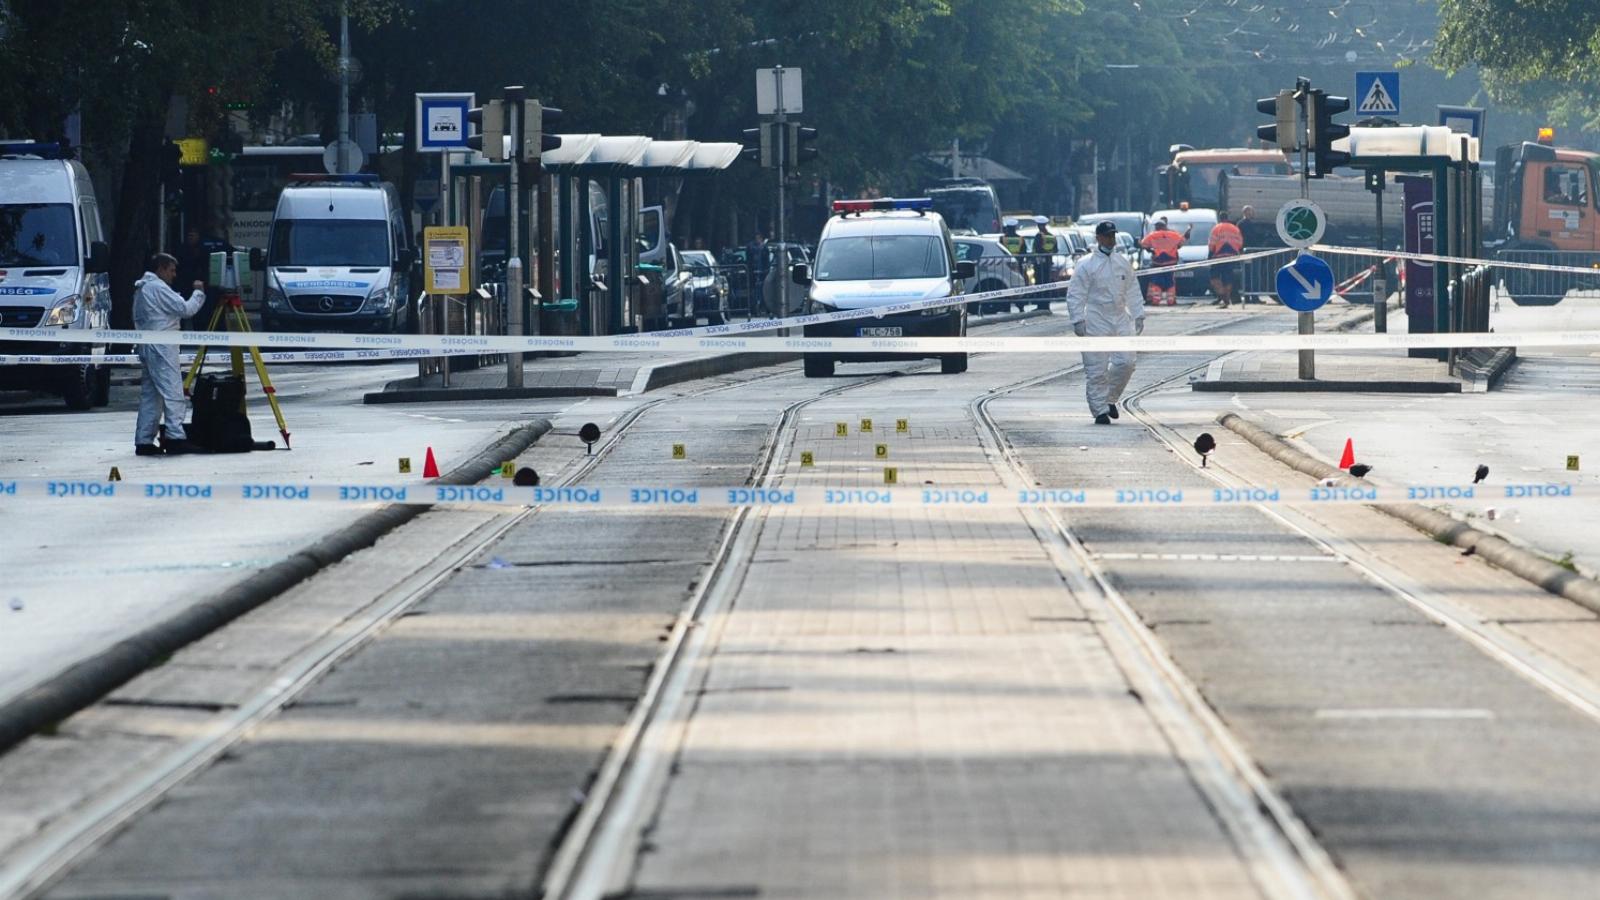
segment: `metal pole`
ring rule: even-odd
[[[350,63],[348,25],[348,4],[344,2],[341,6],[341,30],[339,67],[340,71],[340,87],[338,120],[339,134],[337,154],[337,167],[340,175],[347,173],[351,167],[348,151],[350,143],[349,82]]]
[[[1387,272],[1385,260],[1380,256],[1377,261],[1377,268],[1373,283],[1374,309],[1374,328],[1376,333],[1387,333]],[[1380,253],[1386,250],[1384,238],[1383,197],[1387,175],[1385,171],[1378,170],[1375,195],[1376,201],[1376,248]]]
[[[1299,378],[1303,380],[1315,380],[1314,350],[1300,350],[1299,355]],[[1302,335],[1309,335],[1314,334],[1314,314],[1310,312],[1303,312],[1298,314],[1298,333]]]
[[[538,290],[540,294],[540,304],[537,317],[537,333],[542,335],[550,332],[545,305],[556,301],[555,273],[553,185],[551,176],[543,172],[542,166],[535,165],[538,173],[537,242],[538,265],[537,272]]]
[[[1301,159],[1301,179],[1302,199],[1309,199],[1309,149],[1312,125],[1311,120],[1309,83],[1302,79],[1297,81],[1297,90],[1299,94],[1300,120],[1297,127]],[[1315,380],[1315,352],[1311,350],[1300,350],[1298,362],[1300,380]],[[1303,312],[1298,314],[1298,332],[1303,335],[1314,335],[1314,312]]]
[[[786,220],[785,173],[787,134],[783,90],[783,66],[774,67],[776,110],[776,128],[774,136],[774,148],[776,159],[778,178],[778,201],[776,231],[780,257],[775,263],[780,266],[786,261],[786,254],[783,248],[786,238]],[[783,280],[780,274],[778,283],[782,288]]]
[[[507,111],[506,131],[511,137],[511,152],[509,156],[509,176],[507,190],[508,238],[507,289],[507,332],[513,336],[524,335],[523,308],[523,266],[519,231],[520,197],[519,175],[523,151],[522,117],[523,93],[522,86],[508,86],[504,92],[504,106]],[[509,389],[523,387],[523,355],[519,352],[507,353],[506,385]]]
[[[961,174],[961,155],[959,138],[952,139],[951,174],[952,178],[959,178]]]
[[[452,226],[455,222],[454,191],[454,178],[451,172],[451,153],[447,150],[441,154],[441,215],[443,226]],[[436,334],[449,335],[449,324],[448,295],[429,295],[430,305],[436,324]],[[450,382],[450,357],[446,355],[439,357],[438,369],[441,375],[441,386],[448,387]]]

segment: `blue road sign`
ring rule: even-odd
[[[438,94],[420,93],[416,95],[417,147],[418,152],[438,152],[468,149],[468,129],[467,112],[474,104],[474,94]]]
[[[1398,115],[1401,107],[1400,92],[1400,73],[1396,71],[1371,71],[1355,73],[1355,89],[1356,115],[1361,116],[1394,117]]]
[[[1324,260],[1309,254],[1301,254],[1293,261],[1279,270],[1276,279],[1277,294],[1284,305],[1298,312],[1311,312],[1319,308],[1331,298],[1335,287],[1335,279],[1330,266]]]

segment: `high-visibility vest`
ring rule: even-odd
[[[1161,229],[1148,234],[1140,243],[1143,248],[1151,251],[1153,263],[1157,265],[1174,265],[1180,260],[1179,250],[1184,244],[1184,237],[1171,229]]]
[[[1057,238],[1052,234],[1039,234],[1036,239],[1036,252],[1043,253],[1054,254],[1058,248]]]
[[[1002,246],[1014,255],[1021,255],[1024,251],[1024,239],[1019,235],[1002,235],[1001,240]]]
[[[1209,241],[1209,252],[1211,257],[1219,257],[1237,255],[1243,251],[1244,243],[1242,234],[1238,227],[1230,222],[1221,222],[1214,226]]]

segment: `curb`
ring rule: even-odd
[[[352,524],[318,540],[236,584],[78,662],[46,682],[0,704],[0,754],[39,731],[86,708],[173,653],[265,603],[349,555],[375,544],[381,537],[432,508],[420,505],[389,505],[361,516]],[[474,484],[489,476],[504,461],[519,455],[553,427],[544,419],[517,428],[438,480],[446,484]]]
[[[1443,513],[1414,504],[1374,504],[1373,508],[1402,521],[1443,543],[1471,550],[1490,563],[1551,593],[1565,598],[1593,612],[1600,613],[1600,583],[1559,566],[1539,555]],[[1292,447],[1264,428],[1231,412],[1220,415],[1217,421],[1281,463],[1318,479],[1348,477],[1345,472]]]
[[[619,395],[618,388],[611,388],[574,386],[570,387],[476,388],[406,388],[365,393],[362,402],[367,405],[464,401],[477,401],[582,397],[615,397]]]
[[[1191,382],[1191,389],[1196,392],[1261,393],[1304,393],[1349,392],[1415,394],[1461,393],[1464,387],[1460,382],[1406,381],[1360,381],[1284,380],[1280,381],[1218,380]]]

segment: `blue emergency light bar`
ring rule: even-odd
[[[833,213],[840,214],[854,212],[900,210],[926,211],[933,208],[932,198],[881,198],[879,199],[835,200],[832,205]]]
[[[288,182],[299,184],[330,183],[357,184],[376,184],[380,182],[380,178],[377,174],[367,173],[342,174],[338,175],[321,173],[297,173],[288,176]]]
[[[0,156],[30,156],[45,159],[61,159],[65,158],[60,145],[56,143],[46,143],[27,141],[18,142],[0,142]]]

